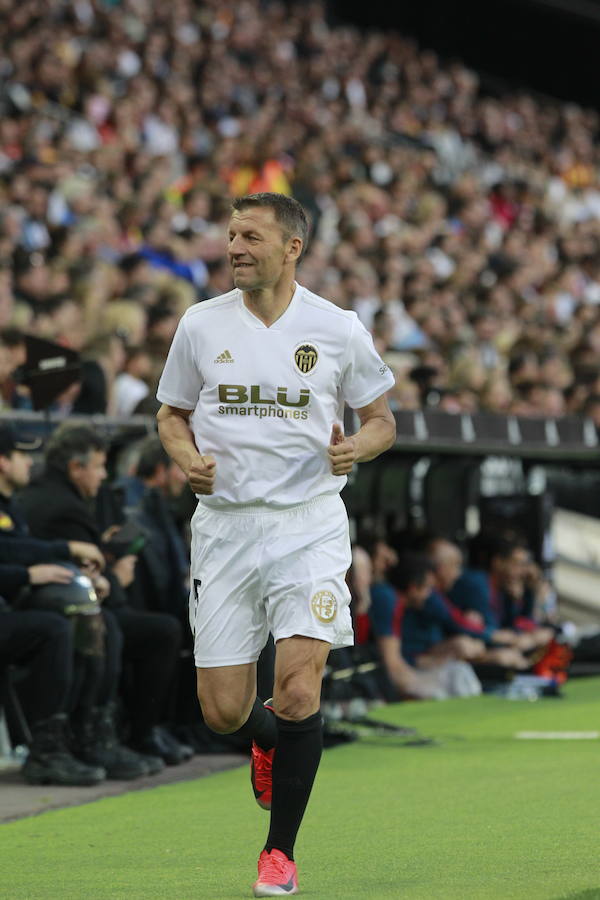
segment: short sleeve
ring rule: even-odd
[[[173,339],[157,390],[157,399],[162,403],[182,409],[195,409],[203,383],[203,379],[195,359],[191,342],[186,326],[186,320],[185,315],[180,321]]]
[[[353,316],[353,325],[346,351],[341,383],[341,389],[344,400],[354,409],[358,409],[372,402],[393,387],[395,382],[393,374],[389,368],[383,361],[375,349],[371,336],[359,320]]]

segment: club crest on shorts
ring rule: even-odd
[[[330,623],[335,619],[337,612],[337,599],[330,591],[324,590],[316,592],[311,599],[310,603],[313,615],[321,622],[326,623]]]
[[[294,360],[297,368],[302,374],[307,375],[311,373],[315,368],[317,364],[319,356],[317,347],[313,343],[303,342],[296,346],[294,353]]]

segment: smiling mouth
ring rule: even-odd
[[[247,263],[234,263],[233,268],[236,269],[252,267],[253,264]]]

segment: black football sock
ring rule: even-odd
[[[242,727],[235,732],[236,736],[253,739],[261,749],[267,751],[273,748],[277,742],[278,738],[276,719],[275,715],[272,710],[265,708],[263,704],[257,697],[248,719]]]
[[[277,718],[278,736],[277,747],[273,761],[273,780],[270,829],[265,848],[269,852],[275,848],[285,853],[289,859],[293,859],[294,844],[308,801],[321,757],[323,742],[321,713],[317,712],[304,720],[295,722]]]

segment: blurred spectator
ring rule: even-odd
[[[370,634],[370,626],[369,611],[371,603],[371,589],[374,575],[372,562],[369,553],[362,546],[355,544],[352,548],[352,562],[347,579],[352,597],[351,608],[356,644],[360,646],[368,642]]]
[[[184,622],[187,617],[187,607],[189,588],[189,555],[169,503],[171,487],[175,481],[181,486],[187,486],[187,480],[179,468],[166,453],[158,437],[151,436],[142,443],[135,471],[137,482],[141,484],[141,495],[135,505],[129,511],[129,517],[140,525],[146,535],[146,541],[138,559],[138,573],[145,605],[149,610],[170,612]]]
[[[18,328],[5,328],[0,331],[0,357],[2,361],[0,368],[0,392],[2,405],[9,408],[29,406],[29,390],[16,381],[16,373],[26,362],[26,348],[24,334]]]
[[[441,660],[435,663],[428,661],[422,669],[417,667],[416,650],[420,647],[419,638],[424,628],[430,633],[429,623],[423,619],[423,613],[433,586],[433,575],[430,564],[424,555],[402,553],[394,578],[398,593],[390,583],[381,580],[382,568],[385,558],[384,550],[381,545],[376,553],[379,559],[379,581],[373,585],[372,602],[370,614],[377,645],[388,677],[398,696],[420,699],[444,699],[451,696],[467,696],[480,693],[482,688],[471,667],[454,657]],[[392,562],[389,554],[386,562]]]
[[[411,615],[402,615],[402,651],[405,658],[410,664],[423,669],[430,669],[450,662],[461,661],[473,663],[499,662],[504,665],[515,665],[521,663],[520,667],[525,668],[527,663],[511,650],[489,651],[486,646],[494,641],[494,632],[483,623],[462,615],[448,600],[445,594],[449,584],[453,584],[460,572],[461,558],[458,548],[444,540],[437,545],[429,543],[427,561],[431,574],[431,579],[428,584],[429,590],[424,598],[419,595],[412,607]],[[500,652],[510,655],[510,659],[500,660],[494,657]],[[403,584],[403,575],[398,572],[399,581]]]
[[[526,633],[534,646],[543,646],[551,640],[554,633],[553,629],[539,624],[538,619],[545,605],[544,598],[550,589],[539,568],[533,561],[529,550],[525,543],[518,540],[499,537],[493,542],[490,550],[489,577],[490,605],[494,616],[500,627],[513,629]]]
[[[67,617],[54,612],[39,610],[11,610],[4,599],[0,597],[0,680],[5,681],[7,665],[23,666],[26,674],[18,686],[19,700],[23,705],[31,736],[28,755],[22,769],[23,776],[27,782],[34,784],[89,785],[97,784],[107,776],[102,767],[87,765],[74,757],[69,748],[68,739],[67,704],[73,685],[73,655],[72,626]],[[37,578],[48,579],[56,578],[60,567],[40,564],[29,567],[29,584],[40,583]],[[0,588],[5,591],[7,581],[12,582],[15,567],[0,565]]]
[[[128,521],[137,523],[145,535],[145,542],[138,558],[136,573],[145,608],[151,611],[169,613],[180,622],[182,630],[182,650],[169,700],[166,718],[170,718],[170,727],[187,743],[194,745],[194,724],[200,721],[195,688],[195,670],[193,658],[193,637],[188,624],[189,572],[189,551],[180,532],[171,501],[184,490],[189,490],[186,479],[181,470],[169,457],[157,436],[150,436],[141,443],[134,478],[125,481],[130,499],[136,501],[127,509]]]
[[[151,359],[147,351],[142,347],[129,347],[127,352],[123,371],[115,379],[115,410],[117,415],[125,418],[131,415],[140,402],[149,394],[149,387],[147,381],[151,371]]]
[[[586,398],[584,406],[584,415],[592,420],[597,430],[600,432],[600,394],[593,394]]]
[[[4,565],[4,591],[9,599],[16,599],[18,591],[30,586],[56,583],[68,585],[73,577],[73,571],[53,563],[72,558],[76,559],[92,580],[100,598],[104,599],[111,586],[101,574],[105,564],[103,555],[97,546],[91,541],[50,539],[32,537],[14,494],[28,486],[31,462],[10,427],[3,425],[0,429],[0,560]],[[115,626],[107,627],[107,617],[105,613],[102,629],[89,619],[87,637],[93,640],[93,652],[89,651],[87,638],[83,648],[76,643],[74,656],[71,662],[73,681],[67,710],[75,740],[73,748],[77,756],[90,765],[100,767],[110,778],[129,779],[157,770],[154,762],[145,762],[102,733],[101,723],[109,716],[110,706],[116,696],[120,667],[121,639]],[[27,601],[33,603],[34,597],[28,592]],[[6,572],[9,563],[11,572]]]
[[[462,552],[457,545],[445,539],[437,538],[427,544],[427,554],[432,566],[436,591],[443,604],[437,608],[434,614],[439,618],[448,633],[453,629],[465,635],[473,637],[479,636],[487,646],[471,659],[478,663],[489,663],[524,670],[530,665],[521,652],[519,642],[509,629],[501,629],[498,625],[497,621],[479,609],[469,608],[463,612],[463,603],[454,604],[450,596],[460,579],[463,567]],[[452,619],[452,627],[447,619],[444,624],[443,612]],[[460,597],[460,588],[454,595]]]
[[[81,389],[74,403],[73,412],[88,415],[99,413],[114,415],[116,410],[115,381],[117,375],[124,365],[125,355],[123,340],[116,334],[106,334],[91,340],[82,350],[82,361]]]
[[[530,652],[549,643],[554,633],[552,628],[546,627],[555,617],[555,599],[553,590],[531,558],[528,548],[519,538],[483,533],[477,540],[481,554],[479,562],[487,568],[465,568],[448,592],[450,600],[469,617],[482,621],[499,636],[499,642],[511,645],[524,652]]]

